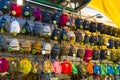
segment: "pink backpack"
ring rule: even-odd
[[[54,73],[61,73],[62,69],[61,64],[59,61],[54,61],[53,66],[54,69]]]
[[[0,73],[3,72],[8,71],[8,60],[4,59],[6,58],[1,58],[0,61]]]
[[[35,8],[33,12],[33,17],[34,15],[36,22],[38,20],[42,20],[42,12],[39,8]]]
[[[68,15],[64,14],[62,14],[60,18],[60,25],[62,26],[66,26],[66,24],[69,20],[69,19]]]

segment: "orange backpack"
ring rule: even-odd
[[[88,63],[87,65],[87,69],[86,67],[88,73],[90,74],[94,74],[94,70],[93,69],[94,65],[92,63]]]

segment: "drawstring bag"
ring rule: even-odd
[[[94,67],[94,74],[98,76],[101,74],[101,70],[100,66],[95,64]]]
[[[86,67],[87,71],[89,74],[93,74],[94,73],[94,69],[93,66],[95,66],[91,63],[88,63]]]
[[[77,66],[75,62],[72,62],[72,73],[74,74],[78,74],[78,70]]]
[[[56,60],[56,62],[55,60],[53,64],[54,72],[55,73],[61,73],[62,71],[62,67],[60,61]]]

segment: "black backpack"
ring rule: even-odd
[[[32,14],[32,9],[30,5],[25,5],[22,10],[22,16],[26,18],[31,18]]]
[[[51,38],[53,40],[60,41],[61,31],[60,29],[55,28],[52,33]]]
[[[10,12],[11,6],[11,2],[8,0],[3,0],[1,0],[6,2],[4,3],[3,3],[1,7],[1,12],[2,10],[3,14],[6,14]]]
[[[72,56],[74,55],[72,54],[76,54],[76,48],[75,47],[71,45],[71,46],[69,50],[69,54],[67,55]]]
[[[84,44],[85,44],[89,43],[89,35],[85,34],[84,39]]]
[[[76,28],[78,29],[82,29],[83,27],[83,20],[79,18],[78,17],[75,21]]]
[[[64,29],[62,29],[61,36],[62,41],[63,40],[67,40],[67,31]]]
[[[0,36],[0,48],[3,52],[4,51],[7,49],[7,40],[4,38],[6,37]]]
[[[77,57],[83,58],[84,56],[84,49],[77,49]]]
[[[104,26],[103,23],[98,23],[97,26],[97,31],[101,32],[101,30],[102,30]]]
[[[56,59],[57,55],[59,58],[60,52],[60,45],[58,44],[54,44],[54,46],[51,51],[51,57],[52,59]]]
[[[27,21],[26,21],[22,28],[22,33],[28,34],[29,36],[32,32],[30,26]]]
[[[105,50],[101,49],[100,52],[100,58],[101,60],[105,60],[107,55],[107,50]]]
[[[51,19],[51,13],[49,12],[43,12],[42,17],[42,22],[47,23],[49,23]]]
[[[6,32],[8,27],[8,23],[6,19],[3,17],[0,21],[0,32],[2,33]]]
[[[102,36],[98,35],[98,43],[96,43],[100,46],[104,45],[104,38]]]
[[[89,27],[89,31],[92,32],[96,32],[97,28],[97,26],[95,22],[91,22]]]
[[[40,24],[39,23],[35,23],[33,27],[33,35],[36,36],[40,36],[42,28]]]
[[[120,46],[120,40],[115,40],[114,45],[117,50]]]
[[[78,32],[75,32],[76,40],[76,42],[83,42],[83,37],[82,33]]]
[[[112,49],[114,46],[114,40],[113,39],[109,39],[108,42],[109,45],[106,47]]]
[[[58,22],[56,23],[59,24],[60,16],[60,15],[56,13],[52,15],[52,22],[54,21]]]
[[[90,45],[97,45],[98,40],[96,36],[92,35],[90,37],[90,41],[88,41],[92,44]]]
[[[99,53],[100,55],[99,50],[93,50],[93,54],[92,52],[93,55],[92,60],[98,60],[99,58]]]
[[[83,25],[83,29],[85,30],[89,30],[89,22],[86,20],[84,20]]]

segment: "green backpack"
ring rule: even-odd
[[[78,70],[77,66],[75,62],[73,62],[72,65],[72,73],[74,74],[78,74]]]
[[[115,75],[119,75],[118,64],[113,64],[114,73]]]
[[[102,63],[100,64],[101,70],[101,75],[106,75],[107,73],[106,64]]]

